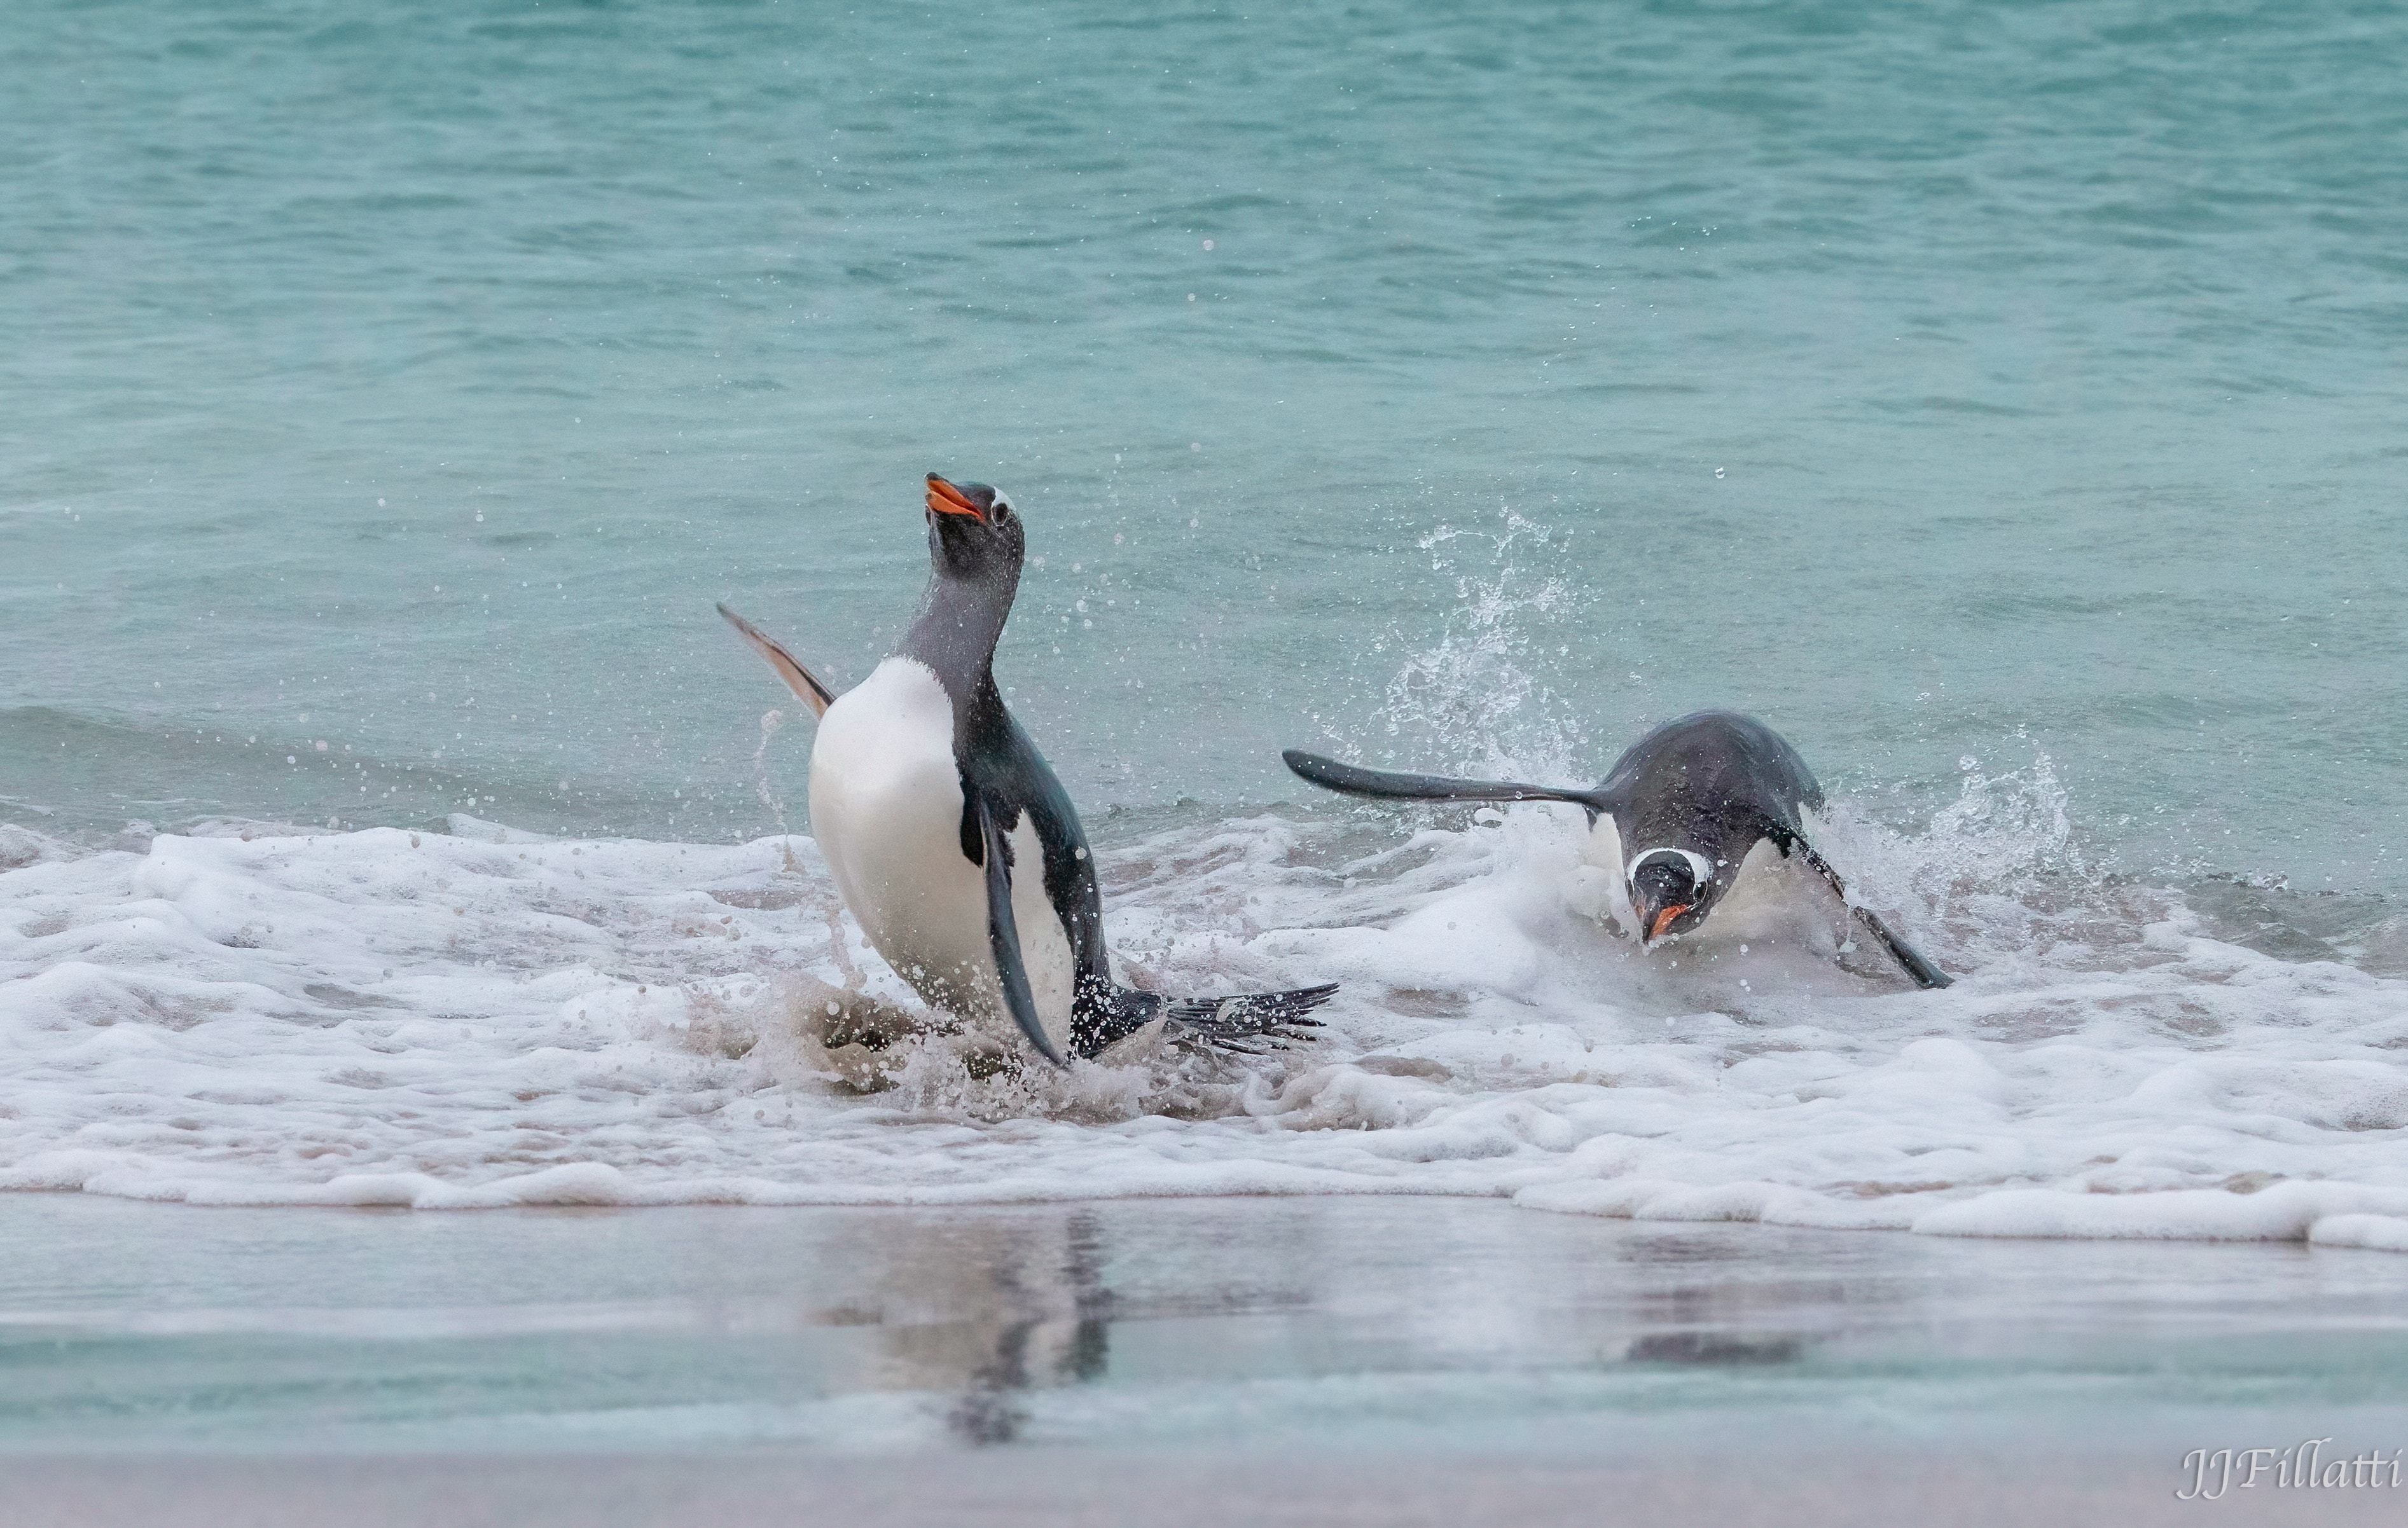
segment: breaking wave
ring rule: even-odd
[[[329,831],[222,821],[93,846],[0,829],[0,1186],[215,1204],[483,1206],[573,1203],[932,1203],[1187,1194],[1371,1192],[1504,1196],[1549,1211],[2006,1235],[2290,1238],[2408,1250],[2408,938],[2394,909],[2227,881],[2148,884],[2086,852],[2048,758],[1997,772],[1967,759],[1955,798],[1913,824],[1838,800],[1820,836],[1863,896],[1961,979],[1928,993],[1866,960],[1811,902],[1646,953],[1601,921],[1577,808],[1408,811],[1337,801],[1201,821],[1132,819],[1099,853],[1112,945],[1138,981],[1175,992],[1343,982],[1319,1040],[1263,1059],[1198,1056],[1147,1034],[1065,1072],[1023,1067],[1015,1041],[930,1015],[860,940],[805,836],[781,835],[737,846],[546,837],[463,816],[437,831]],[[1466,578],[1461,620],[1398,670],[1389,717],[1461,764],[1582,776],[1585,741],[1547,688],[1521,673],[1526,625],[1571,597],[1544,580],[1516,585],[1508,558],[1493,578]]]

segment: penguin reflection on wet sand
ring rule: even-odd
[[[1172,1035],[1242,1052],[1299,1037],[1336,984],[1269,993],[1182,999],[1118,985],[1110,972],[1095,864],[1074,807],[1046,761],[1003,704],[991,665],[1022,575],[1025,533],[1012,504],[992,487],[928,475],[924,495],[933,573],[919,614],[899,646],[859,687],[838,696],[775,642],[722,605],[722,612],[820,718],[810,773],[812,832],[845,905],[879,953],[931,1005],[967,1018],[1007,1014],[1049,1061],[1092,1056],[1160,1018]]]
[[[1697,930],[1737,882],[1770,869],[1769,860],[1802,859],[1912,978],[1927,989],[1947,986],[1953,979],[1893,932],[1876,914],[1850,902],[1844,882],[1804,838],[1803,813],[1824,807],[1823,792],[1794,747],[1757,720],[1729,711],[1702,711],[1663,724],[1624,752],[1601,784],[1587,790],[1369,770],[1291,749],[1283,755],[1290,769],[1309,781],[1340,793],[1378,798],[1498,802],[1563,801],[1584,806],[1591,821],[1591,853],[1618,870],[1634,930],[1644,945]]]

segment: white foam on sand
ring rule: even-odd
[[[2336,962],[2287,961],[2214,939],[2175,893],[2102,886],[2051,862],[2050,836],[1979,781],[1919,837],[1841,820],[1822,836],[1863,893],[1962,979],[1947,992],[1916,992],[1839,939],[1811,906],[1644,953],[1597,921],[1577,811],[1539,807],[1415,829],[1412,817],[1254,817],[1168,832],[1103,853],[1110,935],[1135,978],[1182,993],[1343,981],[1322,1040],[1267,1059],[1200,1058],[1146,1035],[1066,1074],[995,1064],[1021,1053],[1010,1035],[913,1033],[932,1020],[844,921],[808,838],[733,846],[550,841],[459,818],[451,834],[218,828],[93,851],[9,829],[0,880],[0,1186],[215,1204],[477,1207],[537,1204],[988,1202],[1138,1195],[1359,1192],[1508,1195],[1537,1208],[1666,1220],[1740,1220],[1959,1235],[2285,1239],[2408,1251],[2408,985]]]

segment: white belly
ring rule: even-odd
[[[837,699],[820,721],[810,765],[810,813],[814,835],[845,905],[882,956],[927,1001],[966,1018],[1008,1018],[989,940],[984,872],[961,851],[963,792],[953,748],[953,719],[950,701],[933,671],[914,659],[887,658],[864,683]],[[1077,970],[1068,935],[1044,893],[1042,848],[1033,824],[1024,816],[1008,825],[1014,864],[1012,904],[1022,953],[1039,1014],[1057,1047],[1067,1048]]]
[[[1769,837],[1757,840],[1743,859],[1732,883],[1698,933],[1725,943],[1792,944],[1827,952],[1839,941],[1831,932],[1835,925],[1844,930],[1848,916],[1821,877],[1806,865],[1802,855],[1784,856]]]

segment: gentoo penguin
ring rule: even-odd
[[[1283,754],[1290,769],[1309,781],[1340,793],[1374,797],[1481,801],[1561,801],[1580,804],[1588,811],[1595,849],[1620,870],[1637,934],[1644,944],[1697,929],[1738,879],[1752,852],[1764,843],[1784,859],[1799,855],[1914,980],[1927,989],[1950,985],[1952,978],[1897,935],[1875,913],[1851,903],[1840,876],[1803,838],[1802,812],[1825,805],[1821,789],[1795,748],[1758,721],[1734,712],[1709,710],[1680,718],[1652,731],[1624,753],[1598,787],[1582,790],[1369,770],[1294,750]]]
[[[1049,1061],[1091,1056],[1158,1018],[1221,1048],[1244,1051],[1297,1036],[1336,985],[1229,997],[1182,999],[1120,986],[1111,976],[1095,865],[1077,814],[1053,770],[1005,706],[991,671],[995,649],[1013,603],[1025,555],[1025,529],[1010,500],[991,487],[928,475],[924,498],[933,571],[919,614],[899,646],[862,684],[839,697],[774,641],[723,606],[721,611],[820,718],[810,775],[812,832],[845,905],[879,953],[930,1004],[965,1017],[1007,1013]]]

